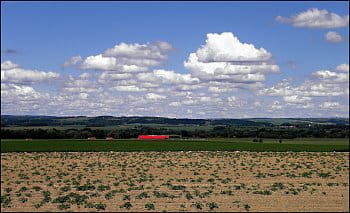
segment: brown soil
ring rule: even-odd
[[[285,152],[281,153],[229,152],[100,152],[96,153],[1,153],[1,211],[61,211],[89,211],[97,211],[99,207],[95,204],[105,204],[105,208],[98,211],[209,211],[276,211],[280,212],[301,211],[326,212],[349,211],[349,153],[301,153]],[[129,201],[132,206],[129,210],[120,206]],[[144,206],[148,203],[154,204],[154,210],[149,210]],[[72,195],[80,196],[81,201],[76,202]],[[44,191],[50,191],[49,195],[44,196]],[[210,202],[213,207],[218,207],[210,210]],[[142,198],[143,192],[148,193]],[[126,199],[129,195],[130,200]]]

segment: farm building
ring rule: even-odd
[[[96,140],[96,137],[88,137],[88,140]]]
[[[104,139],[109,140],[113,140],[115,138],[111,137],[107,137]]]
[[[140,135],[139,134],[138,139],[143,140],[163,140],[168,139],[171,137],[168,135]]]
[[[143,140],[162,140],[176,138],[181,138],[181,136],[177,135],[140,135],[139,134],[138,139]]]

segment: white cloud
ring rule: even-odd
[[[48,102],[50,99],[50,94],[36,91],[33,87],[29,86],[3,83],[2,81],[1,86],[1,110],[2,114],[31,114],[35,113],[40,114],[48,114],[50,109],[46,107]]]
[[[259,91],[258,92],[259,95],[276,96],[293,96],[295,95],[301,97],[317,97],[338,96],[347,95],[348,93],[345,86],[340,84],[328,84],[324,82],[318,82],[307,80],[299,86],[292,86],[288,81],[284,79],[283,81],[274,86],[270,88],[266,88]]]
[[[231,33],[214,34],[210,33],[205,43],[194,52],[190,54],[184,65],[190,73],[181,73],[176,71],[157,68],[168,57],[167,53],[174,48],[166,42],[161,42],[141,44],[128,44],[122,43],[101,53],[83,58],[76,56],[67,61],[65,66],[72,66],[76,64],[76,68],[97,70],[101,72],[86,71],[75,77],[70,75],[57,77],[51,76],[53,80],[57,79],[58,84],[54,85],[54,89],[47,90],[46,86],[51,87],[46,80],[51,79],[47,72],[26,70],[8,60],[1,64],[2,78],[4,73],[13,70],[25,71],[28,76],[23,79],[16,77],[2,79],[2,97],[1,106],[5,113],[16,114],[24,113],[29,114],[72,115],[113,115],[117,116],[134,115],[185,117],[191,116],[207,118],[228,117],[264,116],[268,112],[275,117],[292,114],[298,116],[327,112],[320,107],[321,103],[332,98],[332,102],[337,101],[341,106],[345,104],[344,97],[348,99],[348,64],[341,64],[334,70],[320,70],[312,73],[310,78],[296,86],[285,80],[270,88],[265,88],[264,83],[269,73],[279,73],[279,66],[272,60],[272,54],[265,49],[239,41],[237,37]],[[346,110],[331,104],[322,104],[326,107],[334,107],[329,111],[341,114],[346,114]],[[38,82],[45,85],[41,87],[35,87]],[[50,93],[41,92],[42,88]],[[254,95],[260,89],[258,97]]]
[[[69,67],[75,65],[81,61],[82,61],[82,57],[80,56],[74,56],[72,57],[68,60],[61,66],[65,67]]]
[[[182,105],[180,102],[173,102],[169,103],[169,106],[178,107]]]
[[[50,72],[46,72],[34,70],[27,70],[19,67],[19,65],[15,64],[10,61],[5,61],[5,62],[1,64],[1,81],[5,83],[27,84],[31,84],[35,82],[38,82],[47,80],[56,79],[60,76],[58,73]]]
[[[336,102],[325,102],[319,105],[321,108],[328,109],[332,109],[339,108],[341,106],[340,103]]]
[[[62,91],[66,94],[68,95],[74,93],[92,93],[96,92],[96,93],[104,91],[103,90],[103,88],[99,87],[96,83],[96,82],[89,80],[85,78],[74,78],[72,77],[66,81],[62,87]]]
[[[173,47],[168,43],[163,41],[159,41],[159,42],[143,44],[131,44],[121,43],[116,45],[112,48],[106,50],[104,54],[104,56],[120,58],[121,57],[129,58],[148,59],[163,60],[167,58],[166,53],[173,49]]]
[[[337,66],[336,69],[337,71],[348,72],[349,72],[349,64],[341,64]]]
[[[343,83],[349,82],[349,73],[340,73],[327,70],[321,70],[313,73],[312,75],[319,80],[330,84]]]
[[[189,74],[185,74],[175,73],[174,71],[162,70],[158,69],[160,70],[155,70],[152,72],[144,73],[140,73],[136,76],[140,81],[147,82],[151,82],[167,84],[190,84],[199,83],[199,79],[198,78],[194,78]]]
[[[257,49],[253,44],[241,43],[236,36],[235,36],[230,32],[224,32],[220,34],[212,33],[208,33],[207,36],[206,44],[197,50],[196,54],[200,62],[237,62],[244,61],[242,62],[249,61],[265,61],[271,59],[272,54],[268,52],[263,48]]]
[[[311,99],[310,97],[303,97],[296,95],[292,95],[290,96],[285,96],[283,97],[284,101],[289,102],[287,103],[299,104],[304,103],[312,100]]]
[[[79,78],[83,79],[87,79],[91,77],[91,74],[87,73],[81,73],[83,74],[79,75]]]
[[[115,58],[109,57],[105,57],[101,55],[103,54],[101,54],[94,56],[90,56],[85,59],[80,66],[80,68],[85,69],[107,70],[112,70],[119,69],[122,67],[118,66],[117,65],[117,61]]]
[[[16,68],[17,68],[21,67],[19,65],[12,62],[8,60],[2,63],[1,64],[1,70],[8,70]]]
[[[280,103],[279,101],[274,101],[270,106],[271,109],[276,110],[284,108],[283,107]]]
[[[119,86],[111,87],[112,90],[123,92],[137,92],[146,91],[146,89],[138,87],[134,85],[128,85],[124,86]]]
[[[2,84],[1,87],[1,96],[7,100],[14,99],[14,98],[22,102],[26,102],[30,101],[39,100],[42,98],[47,98],[49,97],[48,94],[42,94],[34,90],[35,89],[29,86],[25,86],[12,84]]]
[[[319,28],[327,28],[325,29],[344,27],[348,26],[349,22],[349,15],[341,16],[335,13],[328,12],[327,10],[320,10],[316,8],[312,8],[308,10],[300,13],[299,13],[288,18],[289,17],[276,16],[276,20],[281,23],[294,24],[292,25],[296,27]]]
[[[146,99],[152,100],[156,101],[161,100],[166,98],[166,96],[153,93],[147,93],[145,97],[146,97]]]
[[[338,33],[333,31],[330,31],[325,34],[325,39],[330,42],[335,43],[341,42],[343,40],[342,36]]]
[[[230,32],[225,32],[220,34],[213,34],[211,33],[207,34],[206,44],[204,45],[195,52],[190,54],[188,60],[184,62],[185,68],[191,71],[192,76],[198,78],[202,81],[212,81],[236,83],[249,84],[265,81],[265,75],[268,73],[276,73],[280,71],[278,65],[274,64],[272,60],[272,54],[267,51],[263,48],[257,48],[252,44],[243,43],[239,41],[237,37]],[[210,89],[215,91],[215,88]]]
[[[308,97],[315,97],[338,96],[344,96],[349,95],[349,72],[344,72],[347,68],[347,64],[342,64],[336,67],[336,71],[324,70],[320,70],[312,73],[310,79],[306,79],[300,86],[292,86],[289,81],[285,79],[273,87],[260,90],[258,94],[262,95],[275,96],[281,96],[286,97],[285,100],[286,101],[292,102],[294,97],[299,100],[303,100],[307,101]],[[337,70],[342,70],[340,72]]]
[[[168,43],[163,41],[159,41],[154,43],[138,44],[139,43],[131,44],[121,43],[116,45],[112,48],[107,49],[104,53],[93,56],[89,56],[82,60],[79,67],[82,69],[89,69],[107,71],[113,71],[121,73],[128,72],[143,72],[148,71],[150,67],[158,66],[167,59],[167,54],[174,48]],[[67,65],[72,65],[71,61],[67,61]],[[73,62],[77,61],[76,63],[81,60],[76,60]]]
[[[104,72],[98,77],[98,81],[102,83],[106,83],[111,81],[115,81],[131,79],[133,76],[132,74],[128,73],[122,73],[108,72]]]
[[[216,93],[221,93],[228,92],[234,90],[233,88],[228,88],[213,86],[209,86],[208,89],[209,92]]]

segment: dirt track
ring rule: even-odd
[[[123,152],[98,153],[1,153],[1,211],[84,211],[226,211],[349,211],[349,153],[265,153],[243,152]],[[131,204],[129,210],[127,202]]]

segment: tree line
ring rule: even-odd
[[[215,126],[214,128],[202,129],[186,129],[178,130],[163,128],[158,128],[146,126],[137,126],[132,128],[107,130],[101,129],[84,128],[82,129],[73,129],[75,128],[61,130],[53,128],[43,129],[39,128],[14,130],[14,129],[1,128],[1,139],[23,139],[27,138],[40,139],[85,139],[89,137],[95,137],[99,139],[103,139],[107,137],[112,137],[116,139],[126,139],[137,138],[140,134],[155,135],[179,135],[185,138],[235,138],[254,137],[261,138],[284,139],[291,139],[301,137],[312,137],[335,138],[349,138],[349,125],[315,125],[311,127],[297,128],[282,128],[277,126],[273,127],[255,127],[233,126],[227,125],[225,126]]]

